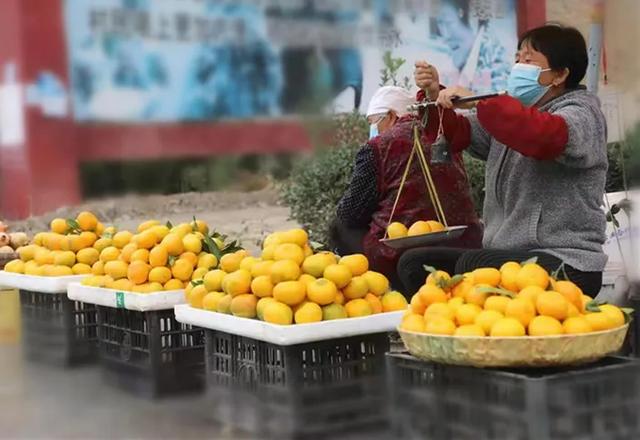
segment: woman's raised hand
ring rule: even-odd
[[[454,103],[454,98],[461,98],[474,95],[471,91],[462,87],[456,86],[448,88],[439,91],[439,94],[436,101],[438,105],[444,108],[449,109],[455,108],[470,109],[476,105],[476,101],[459,104]]]
[[[415,61],[414,79],[417,86],[426,93],[430,100],[436,100],[440,89],[439,75],[435,66],[429,64],[425,61]]]

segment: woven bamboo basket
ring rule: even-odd
[[[545,367],[579,365],[595,361],[620,350],[624,341],[629,325],[627,324],[621,327],[606,331],[574,335],[565,335],[538,337],[467,337],[432,335],[398,330],[407,349],[412,355],[423,360],[446,364],[482,367]]]

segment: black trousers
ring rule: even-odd
[[[452,274],[460,274],[468,272],[480,267],[493,267],[498,268],[508,261],[515,261],[522,262],[537,256],[537,263],[551,273],[558,269],[563,262],[558,258],[543,252],[508,250],[495,250],[487,249],[473,250],[453,248],[432,248],[417,248],[404,252],[398,263],[398,273],[404,288],[404,293],[409,299],[424,284],[427,274],[423,266],[428,265]],[[565,264],[565,270],[569,279],[581,288],[586,295],[594,296],[598,294],[601,288],[602,280],[602,272],[583,272]]]

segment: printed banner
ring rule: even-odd
[[[516,48],[516,21],[515,0],[132,0],[66,0],[65,15],[74,116],[81,121],[167,122],[269,117],[303,113],[321,108],[342,111],[365,108],[369,98],[379,86],[384,52],[406,60],[395,79],[395,83],[412,85],[413,62],[420,58],[439,67],[442,82],[447,85],[463,85],[477,91],[503,90]]]

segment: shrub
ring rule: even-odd
[[[292,217],[308,230],[312,240],[322,243],[328,243],[330,226],[335,219],[336,205],[349,184],[356,152],[367,138],[368,127],[364,118],[356,113],[336,117],[335,122],[337,126],[334,137],[335,147],[319,148],[315,155],[299,161],[292,167],[290,177],[281,187],[281,196],[284,202],[290,207]]]

